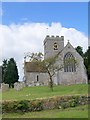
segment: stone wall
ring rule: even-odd
[[[71,45],[69,42],[63,51],[62,51],[58,57],[57,63],[59,67],[60,66],[62,65],[63,66],[62,70],[61,70],[57,73],[59,74],[54,77],[58,77],[57,78],[56,82],[57,80],[59,84],[69,85],[72,84],[78,84],[87,83],[87,76],[85,67],[83,61],[83,59],[76,51]],[[63,63],[64,57],[67,52],[69,52],[75,57],[76,63],[76,72],[64,72],[64,67]]]
[[[44,73],[34,72],[29,73],[31,72],[27,72],[26,75],[25,79],[26,77],[26,85],[29,86],[39,86],[48,85],[49,78],[48,73]]]
[[[29,112],[34,111],[32,112],[37,111],[45,110],[54,109],[59,109],[64,110],[62,109],[71,108],[69,107],[73,108],[77,106],[81,107],[79,106],[84,105],[88,105],[88,98],[89,100],[88,96],[57,96],[57,97],[55,96],[53,97],[40,99],[28,100],[11,101],[6,101],[8,100],[4,101],[2,101],[2,112],[5,113],[10,113],[8,112],[13,113],[15,113],[20,112],[18,113],[24,112],[22,113],[27,112]],[[88,110],[88,107],[87,108]]]
[[[44,57],[45,59],[56,55],[57,54],[64,48],[64,36],[58,37],[60,36],[46,36],[45,40],[44,41]],[[57,45],[57,50],[54,49],[54,43],[58,44]]]

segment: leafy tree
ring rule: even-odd
[[[9,84],[9,87],[13,87],[14,83],[17,82],[18,82],[19,76],[18,75],[18,71],[15,60],[13,58],[9,58],[11,59],[9,60],[5,69],[4,74],[3,82]]]
[[[27,60],[25,59],[29,59],[30,62],[36,62],[34,63],[38,65],[36,66],[38,66],[40,71],[43,70],[47,72],[49,76],[50,80],[49,81],[49,85],[52,91],[53,91],[53,82],[52,78],[54,75],[57,68],[55,64],[54,65],[56,58],[56,57],[49,58],[45,60],[43,60],[43,55],[40,51],[39,53],[28,53],[26,54],[24,59]]]
[[[80,46],[78,46],[75,48],[78,53],[83,57],[84,53],[83,52],[83,48]]]
[[[26,53],[25,58],[24,56],[25,61],[27,58],[30,62],[33,61],[41,61],[43,59],[43,55],[40,51],[39,53]]]
[[[48,74],[49,76],[49,86],[53,92],[53,77],[57,71],[63,68],[63,65],[59,66],[58,67],[58,63],[57,65],[56,62],[57,56],[54,57],[53,57],[43,60],[42,63],[44,68]]]
[[[47,72],[49,76],[49,81],[50,79],[49,84],[49,86],[53,92],[53,81],[52,77],[54,76],[55,72],[55,68],[54,64],[55,60],[54,58],[50,58],[48,59],[43,61],[45,69]]]

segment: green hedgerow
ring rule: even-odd
[[[43,105],[42,101],[32,101],[29,106],[29,111],[39,111],[43,110]]]
[[[21,112],[25,111],[28,111],[29,107],[28,102],[27,100],[22,100],[24,101],[21,101],[17,103],[14,104],[13,109],[17,111],[23,111]]]

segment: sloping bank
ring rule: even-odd
[[[38,111],[50,109],[54,109],[56,108],[60,109],[63,109],[71,107],[75,107],[80,105],[84,105],[88,104],[88,99],[90,98],[86,95],[78,95],[76,96],[57,96],[49,98],[41,99],[29,100],[13,101],[2,101],[2,113],[18,112],[23,112]]]

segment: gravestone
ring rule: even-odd
[[[24,82],[17,82],[15,83],[14,84],[14,89],[16,90],[20,90],[26,86]]]
[[[9,84],[1,83],[1,86],[2,92],[8,91],[9,89]]]

